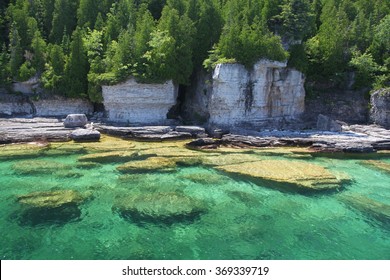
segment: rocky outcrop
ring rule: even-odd
[[[156,126],[134,127],[124,127],[104,125],[94,125],[100,132],[115,136],[119,136],[130,139],[146,140],[151,141],[159,141],[181,139],[188,139],[196,137],[204,137],[206,133],[204,128],[200,127],[192,126]]]
[[[64,128],[63,122],[57,119],[36,118],[32,119],[20,118],[13,119],[0,119],[0,144],[5,143],[25,142],[42,141],[69,141],[69,134],[71,133],[71,129]]]
[[[237,64],[219,64],[215,69],[212,80],[212,89],[208,106],[209,116],[210,114],[209,124],[224,127],[244,126],[258,127],[284,120],[298,118],[304,111],[304,101],[305,95],[303,74],[293,69],[287,69],[285,63],[266,60],[260,60],[249,72],[243,65]]]
[[[26,95],[6,94],[0,94],[0,116],[24,116],[49,117],[63,117],[69,114],[83,114],[90,115],[93,113],[94,109],[93,105],[88,101],[84,99],[70,98],[66,98],[59,96],[47,96],[37,97],[39,96],[31,97]]]
[[[306,131],[276,131],[278,130],[260,132],[247,130],[238,130],[234,133],[224,135],[221,140],[217,141],[206,139],[199,139],[188,144],[188,147],[197,149],[208,148],[215,148],[221,145],[240,147],[247,147],[292,146],[311,147],[313,151],[320,152],[372,153],[378,150],[390,150],[390,131],[377,126],[351,125],[353,126],[343,126],[343,132]]]
[[[92,103],[87,100],[83,99],[73,98],[66,98],[59,96],[52,96],[48,97],[41,98],[35,101],[33,99],[32,102],[35,111],[34,115],[44,117],[63,117],[69,114],[82,114],[89,115],[93,114],[94,110]]]
[[[390,129],[390,89],[382,89],[375,92],[371,95],[371,103],[370,120],[374,123],[378,125],[380,125],[386,128]]]
[[[135,79],[130,79],[123,83],[111,86],[103,86],[103,102],[107,113],[108,121],[119,123],[128,123],[132,125],[137,124],[163,124],[167,123],[167,115],[170,109],[176,104],[178,91],[176,87],[171,80],[163,84],[141,84],[136,82]]]

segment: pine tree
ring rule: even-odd
[[[78,26],[72,35],[71,50],[70,56],[66,64],[65,71],[65,87],[68,91],[64,94],[69,97],[87,97],[87,83],[88,65],[87,58],[83,44],[82,35],[81,29]]]
[[[46,44],[44,40],[42,39],[40,31],[36,31],[34,37],[32,41],[32,45],[33,55],[32,66],[40,75],[43,71],[45,66],[45,58]]]
[[[93,0],[80,0],[80,3],[77,11],[78,21],[78,26],[83,27],[89,27],[93,29],[99,12],[97,3]]]
[[[14,79],[18,78],[19,69],[23,62],[23,50],[21,46],[21,39],[19,35],[18,30],[15,23],[13,23],[11,27],[10,40],[10,46],[9,48],[11,52],[10,55],[10,72]]]

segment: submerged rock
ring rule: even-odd
[[[323,167],[313,164],[297,161],[273,160],[264,160],[262,161],[242,163],[240,164],[220,166],[216,168],[228,173],[245,176],[250,179],[260,180],[261,183],[267,186],[274,187],[284,190],[292,189],[295,190],[320,191],[338,189],[345,183],[351,180],[342,174],[335,175]]]
[[[193,174],[188,174],[179,176],[178,178],[187,180],[204,185],[219,185],[227,181],[227,177],[216,174],[210,173],[191,173]]]
[[[148,222],[157,223],[172,224],[177,222],[192,221],[198,217],[203,213],[207,211],[206,205],[203,202],[179,193],[146,193],[144,194],[136,195],[119,199],[113,207],[113,211],[118,212],[122,217],[131,219],[132,221],[139,222]]]
[[[362,195],[342,195],[338,197],[342,202],[351,207],[378,220],[385,223],[390,223],[390,205],[372,199]]]
[[[13,171],[16,173],[23,175],[47,174],[52,174],[57,172],[71,169],[72,167],[73,166],[53,161],[37,160],[26,160],[15,163],[12,167]]]
[[[151,157],[144,160],[138,160],[129,162],[124,164],[117,167],[117,170],[123,173],[138,172],[161,171],[168,171],[173,170],[176,166],[176,162],[174,158],[155,157]]]
[[[82,194],[77,191],[71,190],[65,190],[61,191],[41,192],[36,192],[25,195],[18,196],[17,200],[21,204],[26,205],[32,207],[40,207],[53,208],[61,206],[65,204],[72,203],[77,205],[83,202],[86,198]]]
[[[79,157],[78,161],[83,162],[108,163],[106,162],[125,162],[135,158],[138,154],[137,152],[128,152],[112,151],[114,152],[109,152],[99,153],[89,154]]]
[[[363,161],[362,164],[363,165],[380,170],[381,171],[388,173],[390,173],[390,163],[382,162],[384,161],[372,160],[365,160],[367,161]]]
[[[72,190],[62,190],[64,191],[41,192],[37,192],[19,196],[17,198],[18,203],[23,207],[17,215],[17,219],[20,224],[26,226],[33,226],[45,224],[63,224],[80,218],[81,214],[81,211],[78,206],[85,201],[89,197],[83,195],[76,191]]]

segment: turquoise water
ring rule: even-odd
[[[330,171],[344,172],[354,179],[352,183],[341,190],[329,193],[301,194],[276,190],[251,181],[220,173],[215,169],[203,166],[180,167],[170,172],[149,172],[126,176],[117,171],[116,167],[123,163],[103,163],[87,168],[78,165],[78,158],[86,152],[78,148],[78,152],[52,153],[45,151],[31,159],[57,163],[72,168],[64,170],[26,173],[15,172],[15,165],[27,159],[22,156],[2,158],[0,162],[0,226],[2,234],[0,241],[0,259],[79,259],[130,259],[267,259],[299,259],[390,259],[390,220],[382,220],[368,211],[354,207],[339,198],[343,195],[349,194],[370,199],[389,207],[390,203],[390,174],[364,166],[359,159],[339,159],[320,157],[299,159],[327,167]],[[132,220],[122,216],[113,207],[118,198],[154,192],[179,193],[198,200],[205,204],[208,210],[190,221],[179,221],[168,224],[155,221]],[[36,217],[34,224],[25,216],[16,198],[25,194],[55,190],[75,190],[89,194],[92,198],[81,204],[73,216],[53,221],[44,217]],[[259,159],[264,158],[284,159],[283,155],[258,155]],[[379,159],[390,164],[390,157]]]

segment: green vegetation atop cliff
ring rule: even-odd
[[[390,2],[379,0],[180,0],[107,0],[102,1],[84,0],[2,0],[0,6],[0,84],[6,84],[13,80],[23,81],[35,76],[40,77],[42,84],[48,91],[74,97],[87,97],[96,103],[101,101],[100,89],[102,84],[116,83],[132,75],[142,82],[158,82],[171,79],[180,84],[188,84],[193,73],[203,67],[211,68],[220,62],[239,62],[250,68],[258,59],[289,60],[289,65],[306,73],[311,82],[331,81],[335,85],[342,83],[349,72],[356,72],[355,87],[379,87],[389,83],[390,61]]]

